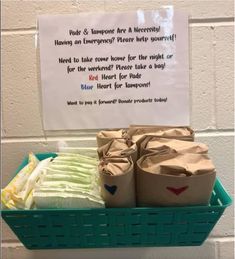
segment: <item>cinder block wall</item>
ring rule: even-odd
[[[2,186],[7,183],[24,156],[30,151],[39,152],[52,151],[56,149],[58,141],[62,140],[67,141],[72,145],[76,144],[82,147],[95,145],[95,131],[59,132],[44,133],[42,128],[40,106],[40,82],[38,78],[38,62],[35,47],[36,17],[40,14],[62,14],[92,11],[103,11],[110,12],[135,10],[140,8],[146,10],[156,9],[161,6],[172,4],[176,7],[190,14],[190,74],[191,108],[191,125],[196,131],[196,140],[206,142],[209,146],[211,155],[217,168],[218,174],[227,190],[233,195],[234,170],[233,161],[234,153],[233,139],[234,135],[233,106],[234,97],[233,93],[234,67],[233,59],[234,31],[233,0],[177,0],[173,1],[147,0],[138,1],[112,0],[95,0],[41,1],[20,1],[3,0],[2,5]],[[31,251],[25,249],[7,226],[3,223],[2,242],[2,259],[17,259],[66,258],[118,258],[195,259],[233,259],[234,223],[233,207],[230,207],[221,219],[206,242],[200,247],[188,248],[146,248],[73,250]]]

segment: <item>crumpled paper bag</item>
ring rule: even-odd
[[[131,158],[125,158],[113,157],[111,158],[104,158],[100,161],[99,168],[100,177],[101,185],[101,195],[105,202],[106,207],[135,207],[136,203],[135,194],[135,180],[133,166],[133,162]]]
[[[98,148],[106,144],[113,139],[124,138],[125,138],[126,134],[126,131],[123,129],[119,129],[121,130],[103,130],[97,133],[96,137],[97,143]]]
[[[137,177],[136,182],[137,194],[137,204],[140,206],[179,206],[208,204],[213,188],[216,176],[215,168],[212,162],[206,154],[184,154],[176,153],[172,154],[160,155],[153,153],[154,154],[149,154],[142,157],[137,161]]]
[[[142,156],[154,152],[159,154],[174,153],[178,152],[179,153],[197,153],[201,154],[209,152],[208,151],[208,146],[203,143],[187,141],[166,138],[154,136],[146,136],[142,142],[141,143],[139,149],[140,156]]]
[[[171,126],[143,126],[139,125],[135,126],[136,125],[131,125],[127,131],[127,137],[133,141],[134,143],[138,142],[145,136],[155,136],[179,139],[187,141],[194,141],[194,133],[192,129],[186,126],[179,127]]]
[[[133,162],[135,163],[137,159],[137,148],[136,144],[129,140],[127,140],[123,138],[124,139],[114,139],[109,142],[105,145],[99,148],[98,148],[97,152],[100,159],[108,157],[131,157]]]

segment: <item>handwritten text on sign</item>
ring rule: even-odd
[[[44,128],[48,130],[99,128],[115,128],[126,127],[131,124],[189,125],[189,110],[188,95],[189,90],[188,73],[188,25],[187,16],[177,12],[171,7],[157,11],[141,11],[125,13],[109,13],[105,14],[85,13],[75,15],[39,16],[40,55]]]

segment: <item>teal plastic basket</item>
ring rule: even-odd
[[[3,218],[26,248],[33,249],[83,248],[125,247],[187,246],[197,246],[202,244],[208,236],[227,206],[231,205],[232,199],[223,187],[217,178],[209,205],[205,206],[171,207],[137,208],[87,209],[66,209],[20,210],[2,210],[2,216]],[[36,155],[40,160],[56,154],[50,153]],[[25,159],[17,171],[17,172],[27,164],[27,159]]]

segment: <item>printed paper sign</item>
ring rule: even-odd
[[[131,124],[189,125],[189,76],[188,53],[188,16],[169,8],[152,11],[143,11],[120,13],[84,13],[73,15],[44,15],[39,17],[39,33],[43,113],[44,129],[49,130],[115,128],[127,127]]]

